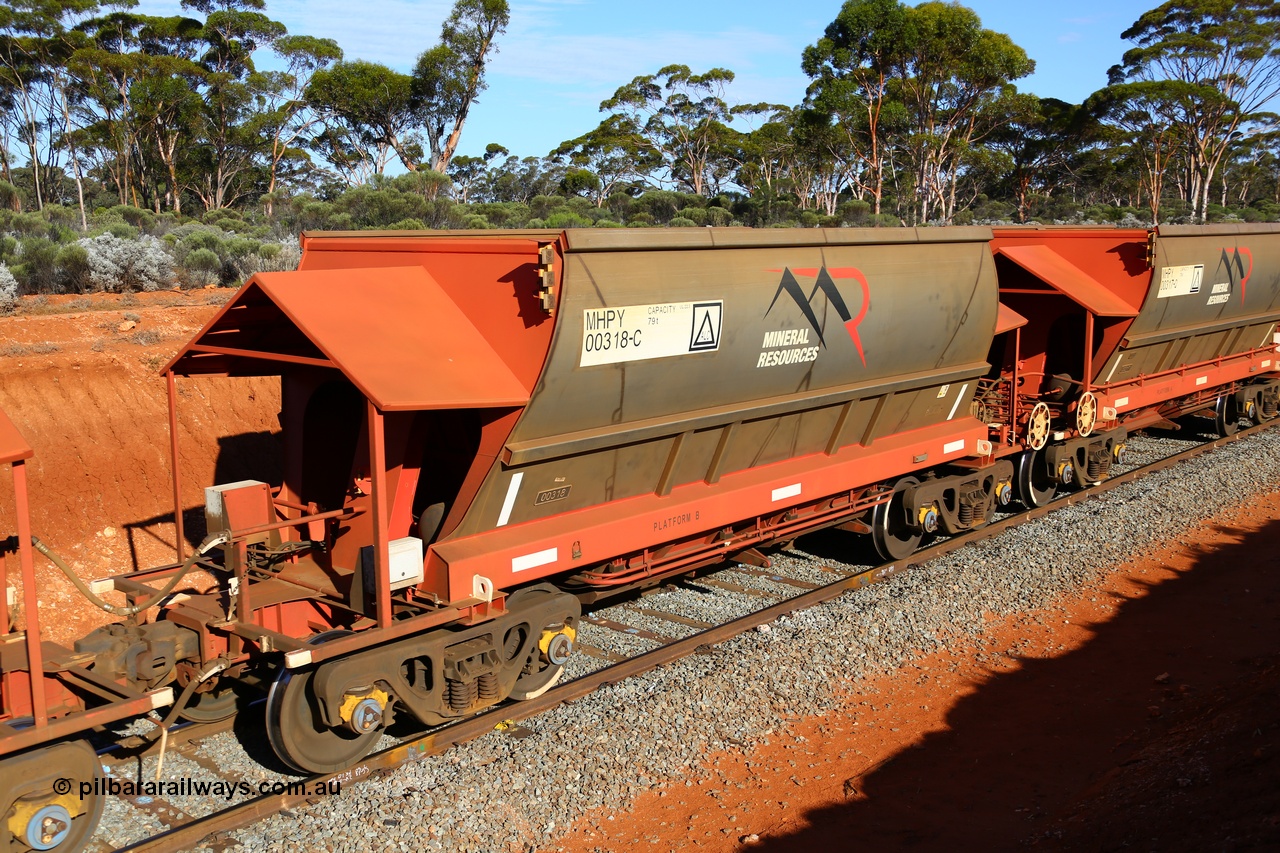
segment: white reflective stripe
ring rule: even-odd
[[[1117,409],[1121,408],[1125,406],[1129,403],[1129,399],[1126,395],[1125,397],[1117,398],[1114,402],[1114,404]]]
[[[1125,354],[1121,353],[1117,358],[1111,369],[1108,373],[1104,383],[1105,384],[1110,382],[1112,377],[1118,368]]]
[[[964,450],[966,443],[965,439],[960,439],[948,443],[944,445],[943,450],[944,455]]]
[[[291,669],[311,664],[312,659],[312,651],[309,649],[297,649],[285,653],[284,657],[285,667]]]
[[[1270,368],[1272,365],[1272,360],[1268,359],[1261,362],[1261,367],[1264,369]]]
[[[1200,376],[1195,381],[1196,386],[1206,385],[1208,381],[1208,376]]]
[[[967,390],[968,383],[964,383],[961,387],[950,411],[947,420],[953,419],[960,404]]]
[[[523,476],[523,472],[518,472],[513,475],[503,502],[497,524],[498,527],[504,526],[508,523],[517,495]]]
[[[553,547],[545,550],[514,558],[511,562],[511,572],[518,572],[554,563],[558,560],[558,549]]]
[[[772,501],[775,502],[800,495],[802,491],[802,483],[798,483],[772,490]]]
[[[174,694],[172,686],[153,691],[150,695],[152,700],[152,709],[154,710],[162,707],[171,706],[174,702]]]

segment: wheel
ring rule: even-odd
[[[105,805],[99,780],[100,765],[95,751],[84,742],[70,742],[35,750],[0,762],[0,814],[7,814],[7,832],[12,832],[13,838],[5,849],[70,852],[83,849],[93,837]]]
[[[291,670],[282,668],[267,695],[265,714],[268,739],[275,754],[288,766],[302,773],[333,773],[350,766],[369,753],[381,735],[381,727],[376,726],[360,735],[345,726],[331,727],[322,719],[316,698],[310,688],[315,669]],[[348,631],[336,630],[317,635],[310,642],[313,646],[349,635]]]
[[[1026,450],[1018,458],[1016,469],[1016,479],[1019,500],[1029,509],[1045,505],[1056,495],[1058,483],[1050,478],[1046,469],[1043,453],[1037,450]]]
[[[1088,437],[1092,432],[1096,424],[1098,410],[1097,397],[1091,392],[1084,392],[1077,403],[1076,414],[1076,423],[1078,434],[1082,437]]]
[[[522,701],[536,698],[544,694],[561,680],[576,639],[576,631],[572,618],[543,626],[538,640],[530,649],[523,668],[508,698]],[[519,590],[508,597],[507,606],[509,611],[516,612],[524,602],[542,596],[560,594],[554,587],[541,586]],[[514,661],[524,643],[526,636],[524,626],[519,626],[509,630],[504,640],[504,654],[508,662]]]
[[[1215,422],[1219,435],[1225,437],[1235,434],[1239,428],[1240,412],[1233,394],[1224,394],[1218,398],[1214,406]]]
[[[1032,409],[1028,416],[1026,427],[1026,440],[1029,447],[1034,450],[1039,450],[1045,446],[1049,437],[1051,422],[1051,413],[1047,405],[1043,402],[1038,402]]]
[[[1280,411],[1280,399],[1277,395],[1277,390],[1275,386],[1267,386],[1259,393],[1255,421],[1260,423],[1269,421],[1275,418]]]
[[[915,477],[904,477],[895,483],[891,499],[873,507],[871,524],[873,543],[878,554],[885,560],[900,560],[909,556],[917,549],[923,537],[923,532],[912,528],[907,523],[904,505],[906,490],[920,483]]]

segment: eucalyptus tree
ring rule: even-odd
[[[420,55],[413,71],[413,97],[415,109],[422,124],[431,153],[431,168],[440,173],[446,173],[458,146],[464,124],[477,97],[486,87],[484,76],[490,55],[497,52],[496,37],[506,30],[510,15],[508,0],[457,0],[442,26],[439,44]],[[417,165],[405,162],[406,168],[415,169]]]
[[[723,68],[714,68],[702,74],[694,74],[688,66],[673,64],[660,69],[656,74],[639,76],[617,90],[612,97],[601,103],[600,110],[612,113],[636,129],[660,156],[672,180],[697,195],[705,195],[715,182],[715,156],[726,141],[727,124],[732,120],[732,109],[724,99],[725,88],[734,78],[733,72]]]
[[[285,35],[275,40],[272,49],[285,63],[285,70],[258,72],[249,77],[249,85],[256,99],[256,108],[249,122],[249,130],[271,143],[265,154],[267,176],[266,215],[273,216],[275,195],[283,161],[287,159],[306,162],[310,157],[301,145],[324,118],[307,100],[306,93],[314,74],[343,58],[343,51],[334,40],[302,35]]]
[[[903,130],[907,120],[905,105],[894,96],[894,78],[903,65],[912,35],[909,26],[909,9],[897,0],[848,0],[817,42],[803,50],[801,68],[813,80],[807,92],[806,102],[815,113],[810,120],[823,116],[836,133],[825,138],[832,141],[840,136],[840,146],[854,161],[843,168],[861,197],[864,192],[872,198],[873,212],[879,215],[884,192],[885,170],[888,159],[886,134]]]
[[[1096,93],[1086,102],[1086,107],[1120,133],[1113,141],[1113,150],[1138,165],[1138,182],[1150,212],[1151,225],[1160,223],[1166,181],[1171,165],[1177,161],[1185,140],[1179,129],[1168,118],[1168,87],[1152,81],[1142,81],[1119,86],[1111,86]]]
[[[775,199],[788,187],[789,173],[796,156],[796,140],[792,127],[795,111],[783,105],[760,103],[739,106],[733,110],[736,117],[748,116],[761,122],[738,137],[736,151],[732,158],[735,166],[734,182],[753,197],[760,197],[768,203]]]
[[[1093,125],[1082,107],[1051,98],[1040,98],[1032,94],[1009,91],[1001,101],[1004,121],[985,141],[985,147],[1007,157],[1007,166],[992,186],[1001,189],[1016,204],[1018,221],[1026,222],[1030,216],[1032,204],[1036,197],[1049,198],[1067,177],[1068,163],[1073,154],[1092,143],[1089,133]]]
[[[100,0],[9,0],[0,6],[0,92],[12,108],[0,113],[0,121],[6,125],[4,136],[16,139],[25,147],[32,175],[32,190],[38,209],[46,204],[46,187],[52,174],[59,169],[62,151],[57,141],[60,134],[67,132],[73,81],[67,71],[67,59],[83,39],[74,26],[99,9]]]
[[[92,109],[76,138],[82,140],[82,149],[94,158],[104,181],[115,185],[119,202],[161,209],[162,203],[177,214],[182,212],[184,192],[199,179],[192,171],[194,141],[200,137],[203,118],[201,92],[208,72],[197,61],[203,40],[203,27],[200,21],[184,16],[151,16],[128,11],[135,3],[116,3],[113,10],[81,23],[80,28],[90,40],[73,54],[68,63]]]
[[[1151,117],[1153,135],[1157,124],[1171,128],[1184,148],[1187,166],[1187,188],[1195,220],[1205,222],[1211,183],[1236,135],[1280,93],[1280,2],[1276,0],[1171,0],[1142,15],[1121,37],[1136,44],[1110,72],[1111,99],[1121,102],[1132,102]]]
[[[645,181],[663,165],[657,149],[651,145],[629,119],[613,114],[586,134],[564,142],[548,155],[549,159],[589,172],[596,178],[595,185],[587,191],[597,209],[602,207],[609,196],[616,192]]]
[[[1001,124],[1000,112],[990,108],[1005,91],[1005,84],[1034,72],[1035,63],[1007,35],[983,28],[976,13],[965,6],[935,1],[908,8],[902,30],[903,46],[892,58],[896,78],[893,83],[910,116],[910,134],[905,148],[913,172],[915,201],[910,218],[921,223],[936,217],[948,222],[955,213],[958,176],[967,151]]]
[[[333,162],[332,156],[340,158],[335,164],[351,183],[357,183],[373,174],[383,174],[393,155],[397,156],[406,167],[413,171],[421,161],[423,152],[418,133],[421,122],[413,94],[413,79],[385,65],[361,60],[337,62],[330,67],[315,71],[305,92],[305,101],[326,117],[325,130],[314,139],[321,151]]]
[[[243,196],[247,188],[242,178],[252,167],[262,142],[246,126],[256,107],[248,79],[256,72],[252,56],[257,48],[269,46],[286,33],[284,25],[267,17],[262,11],[266,5],[265,0],[181,0],[181,7],[204,14],[198,61],[204,71],[202,121],[198,152],[204,161],[202,180],[193,188],[207,209],[224,208]]]
[[[88,36],[88,42],[73,54],[68,61],[86,96],[93,104],[93,118],[80,130],[81,150],[96,158],[96,164],[106,183],[114,184],[120,205],[129,203],[138,164],[140,130],[131,99],[133,83],[150,74],[148,54],[143,52],[144,32],[152,19],[148,16],[129,11],[124,6],[83,22],[78,27]]]

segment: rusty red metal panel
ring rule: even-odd
[[[1097,316],[1108,317],[1133,317],[1138,314],[1139,306],[1134,305],[1113,291],[1108,282],[1100,281],[1081,269],[1047,245],[1027,245],[1013,246],[1001,246],[997,251],[1057,290],[1078,303]]]
[[[33,451],[6,415],[0,410],[0,464],[6,464],[33,457]]]
[[[529,399],[529,388],[519,380],[457,305],[422,267],[390,267],[374,269],[315,270],[286,273],[257,274],[227,307],[174,359],[173,370],[179,374],[207,372],[199,363],[201,347],[215,346],[228,335],[244,331],[230,327],[236,305],[255,303],[255,291],[266,297],[287,321],[383,411],[520,406]],[[282,353],[271,342],[282,334],[279,324],[257,307],[255,315],[260,329],[273,336],[254,347],[240,346],[241,351],[258,350],[265,360]],[[253,357],[222,354],[214,364],[220,373],[236,362]]]
[[[1001,334],[1026,325],[1028,323],[1028,319],[1001,302],[998,306],[998,313],[995,334]]]

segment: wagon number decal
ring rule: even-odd
[[[723,315],[723,301],[638,305],[584,310],[580,366],[591,366],[686,355],[719,350]]]

